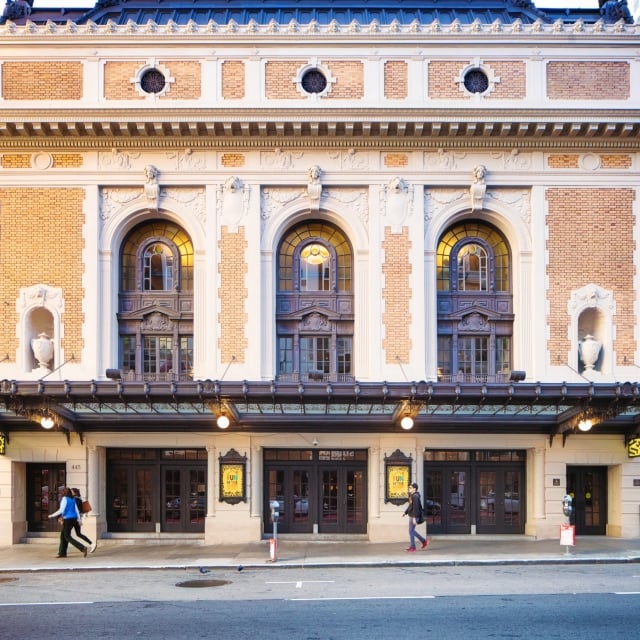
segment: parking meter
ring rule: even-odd
[[[271,514],[271,519],[272,523],[277,524],[277,523],[279,519],[279,502],[275,500],[270,502]]]
[[[562,506],[563,512],[565,516],[570,517],[572,512],[572,498],[570,495],[566,494],[563,498],[562,502]]]
[[[273,535],[270,541],[270,559],[273,563],[277,561],[277,532],[279,516],[279,503],[276,499],[270,502],[271,516],[271,520],[273,524]]]

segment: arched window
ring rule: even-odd
[[[329,290],[331,281],[331,263],[329,250],[324,246],[317,242],[313,242],[306,245],[300,253],[300,291],[325,291]]]
[[[437,252],[438,320],[438,378],[447,381],[486,382],[499,382],[507,379],[511,369],[512,329],[513,322],[509,248],[502,234],[492,225],[479,221],[465,221],[448,228],[440,239]]]
[[[437,282],[439,291],[457,290],[510,291],[510,260],[508,247],[502,235],[491,225],[482,222],[466,221],[451,228],[445,232],[439,242],[437,254]],[[476,271],[473,267],[478,267]]]
[[[173,274],[173,254],[169,246],[160,242],[154,242],[144,250],[143,265],[143,290],[149,291],[172,290],[174,281]]]
[[[140,224],[131,231],[126,238],[121,251],[121,291],[132,291],[143,289],[147,291],[159,291],[175,289],[186,291],[193,291],[193,272],[194,256],[192,243],[185,231],[171,221],[157,220]]]
[[[155,220],[140,224],[128,234],[122,245],[118,320],[120,339],[120,367],[127,379],[162,380],[190,379],[193,373],[193,246],[187,233],[176,224],[165,220]]]
[[[296,225],[286,233],[278,248],[278,282],[276,322],[277,332],[277,377],[282,380],[319,381],[352,381],[353,320],[352,269],[352,251],[348,240],[337,226],[323,221],[312,221]]]
[[[351,248],[344,234],[336,226],[320,221],[314,221],[296,226],[288,232],[282,241],[278,253],[278,282],[280,291],[302,290],[304,288],[318,286],[317,290],[351,291],[352,253]],[[311,276],[310,280],[305,278]]]

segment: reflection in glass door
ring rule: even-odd
[[[47,532],[60,530],[56,519],[49,519],[48,515],[58,510],[62,492],[66,484],[66,468],[64,464],[27,464],[27,519],[29,532]]]
[[[268,495],[265,506],[265,523],[269,522],[269,529],[273,530],[272,524],[270,520],[270,504],[274,501],[278,502],[279,509],[278,532],[287,533],[291,532],[302,533],[313,532],[312,522],[313,506],[309,501],[310,481],[309,471],[305,469],[287,468],[279,469],[269,469],[266,474],[267,480]]]
[[[520,533],[522,526],[522,519],[524,512],[521,493],[522,471],[518,469],[494,468],[480,471],[478,475],[477,522],[477,533]]]
[[[319,533],[335,533],[339,532],[354,533],[363,533],[366,529],[366,521],[365,508],[366,500],[363,469],[345,467],[324,468],[320,470],[320,510]]]
[[[445,468],[427,471],[425,476],[426,482],[426,489],[424,498],[427,515],[427,524],[428,530],[434,533],[446,532],[451,533],[470,533],[470,488],[468,484],[469,476],[469,468]]]
[[[270,504],[276,500],[279,510],[278,533],[366,533],[367,525],[367,452],[363,450],[342,449],[338,450],[326,449],[307,450],[289,449],[264,449],[264,464],[263,523],[265,534],[273,533]]]
[[[206,513],[206,469],[164,467],[163,472],[164,481],[163,508],[163,530],[170,531],[190,531],[195,532],[202,531],[204,527],[204,520]]]
[[[605,535],[607,520],[607,467],[589,467],[569,466],[567,470],[567,492],[573,499],[571,522],[576,526],[576,535]]]

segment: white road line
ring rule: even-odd
[[[334,583],[334,580],[304,580],[300,581],[268,581],[264,584],[295,584],[296,588],[302,588],[303,584],[322,583]]]
[[[437,597],[433,595],[426,595],[422,596],[375,596],[371,597],[367,596],[357,597],[337,597],[315,598],[291,598],[290,601],[337,601],[360,600],[386,600],[409,599],[434,599]]]
[[[0,606],[46,606],[55,605],[57,606],[62,604],[66,605],[95,604],[95,602],[91,601],[59,601],[55,602],[27,602],[5,603],[0,603]]]

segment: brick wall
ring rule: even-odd
[[[296,76],[300,67],[307,63],[303,60],[289,60],[287,61],[269,61],[265,66],[265,89],[267,99],[304,99],[304,96],[299,93],[293,80]]]
[[[569,324],[567,305],[572,291],[592,282],[613,292],[616,304],[614,348],[617,356],[616,366],[623,364],[625,355],[633,354],[636,350],[634,304],[635,299],[634,282],[634,218],[632,209],[635,191],[631,189],[552,188],[547,190],[548,212],[548,264],[547,271],[549,282],[549,349],[552,365],[565,361],[570,347],[568,336]]]
[[[194,100],[201,97],[201,66],[199,62],[193,61],[159,61],[160,65],[167,69],[174,81],[166,94],[159,96],[159,100]],[[144,62],[140,61],[112,61],[106,63],[104,71],[105,81],[104,91],[106,100],[137,100],[146,99],[146,96],[140,95],[131,79],[135,78]]]
[[[408,155],[401,153],[391,153],[383,155],[383,160],[385,167],[392,168],[402,168],[408,166]]]
[[[0,161],[0,166],[5,169],[25,169],[32,168],[32,164],[33,154],[27,153],[12,154],[8,153],[1,156]],[[82,166],[83,162],[83,155],[74,153],[51,153],[52,163],[52,168],[77,168]]]
[[[221,231],[221,238],[219,243],[220,259],[218,270],[220,277],[220,288],[218,292],[220,303],[220,311],[218,318],[220,329],[219,347],[222,363],[229,363],[235,357],[235,363],[244,363],[248,341],[246,335],[246,328],[248,317],[245,309],[248,293],[245,281],[247,270],[245,255],[247,247],[244,227],[240,226],[237,233],[229,233],[227,225],[223,225]]]
[[[271,99],[306,99],[298,90],[293,79],[297,77],[299,70],[307,62],[300,60],[291,60],[287,61],[270,61],[266,64],[265,73],[266,98]],[[335,80],[330,91],[323,99],[361,99],[364,95],[364,67],[360,61],[333,61],[326,65]]]
[[[409,302],[412,296],[409,280],[412,269],[409,253],[411,246],[408,227],[403,227],[402,234],[391,234],[391,227],[385,227],[385,237],[382,245],[384,252],[385,258],[382,270],[384,277],[384,284],[382,295],[385,310],[382,317],[384,330],[383,348],[385,352],[385,363],[390,364],[409,363],[412,342],[410,336],[412,320],[409,308]]]
[[[106,100],[143,100],[146,98],[139,94],[131,80],[136,74],[142,65],[143,61],[112,61],[106,63],[104,67],[104,92]]]
[[[336,81],[326,99],[352,99],[350,100],[362,99],[364,95],[364,68],[362,63],[358,61],[332,61],[328,66]]]
[[[552,99],[583,100],[622,100],[630,98],[630,66],[625,62],[572,62],[550,62],[547,67],[547,96]]]
[[[222,65],[222,97],[229,100],[236,99],[243,99],[245,96],[245,64],[241,61],[225,61]]]
[[[456,80],[470,61],[434,61],[429,64],[428,71],[428,97],[432,99],[471,99],[471,95],[467,95],[459,88],[459,84]],[[487,69],[492,71],[499,80],[485,99],[523,99],[526,95],[526,67],[523,62],[515,60],[504,60],[484,64]]]
[[[221,163],[223,167],[228,168],[235,168],[244,167],[246,160],[245,155],[240,153],[224,153],[221,158]]]
[[[579,166],[579,154],[550,154],[547,159],[548,168],[561,169],[577,169]]]
[[[83,96],[83,68],[80,62],[72,62],[48,61],[44,62],[4,62],[2,66],[2,97],[6,100],[80,100]]]
[[[402,61],[387,61],[384,66],[384,90],[385,98],[390,99],[405,99],[408,95],[408,66],[406,62]]]
[[[9,354],[12,360],[18,346],[16,331],[17,320],[16,305],[20,288],[42,283],[62,289],[65,302],[65,309],[62,319],[64,326],[64,337],[61,344],[67,358],[73,354],[79,359],[83,349],[82,328],[84,317],[82,309],[84,293],[82,282],[84,269],[82,228],[84,220],[82,208],[84,192],[81,188],[5,188],[0,188],[0,261],[0,298],[3,302],[0,318],[0,353]]]

